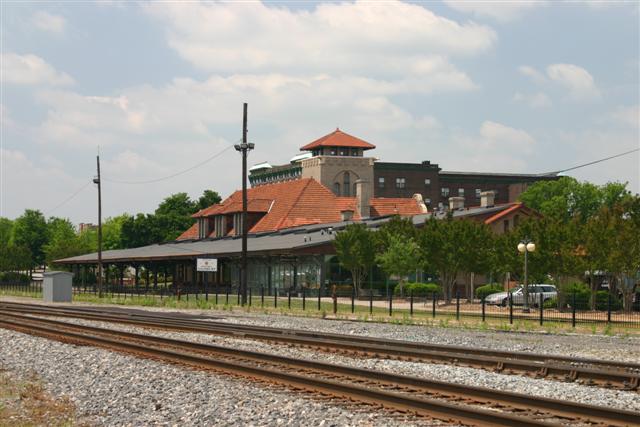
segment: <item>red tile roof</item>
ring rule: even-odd
[[[265,213],[262,217],[248,232],[253,233],[278,230],[303,225],[338,222],[342,220],[341,211],[349,210],[354,211],[353,220],[361,219],[356,212],[356,197],[338,197],[327,188],[311,178],[290,181],[268,184],[252,188],[247,190],[248,207],[250,212]],[[406,216],[422,213],[415,199],[411,198],[374,198],[370,200],[371,212],[371,217],[395,214]],[[221,203],[202,210],[192,216],[197,217],[205,217],[221,214],[229,214],[241,211],[242,191],[236,191]],[[181,235],[179,239],[198,238],[198,227],[196,222],[191,228]]]
[[[406,216],[415,215],[423,213],[415,199],[411,198],[372,198],[370,203],[371,211],[370,213],[372,217],[398,214],[396,215]]]
[[[197,239],[199,236],[199,230],[198,223],[196,222],[188,229],[181,234],[176,240],[180,240]]]
[[[541,217],[542,215],[536,211],[527,207],[521,202],[517,202],[503,210],[488,218],[483,222],[486,224],[490,224],[512,213],[517,211],[521,211],[525,214],[531,216],[536,216]]]
[[[339,147],[361,148],[364,150],[372,149],[376,146],[365,141],[336,129],[335,131],[316,140],[300,148],[301,151],[308,151],[322,146]]]

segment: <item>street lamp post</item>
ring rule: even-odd
[[[524,282],[523,295],[524,299],[523,312],[528,313],[529,311],[529,301],[528,278],[528,252],[534,252],[536,248],[535,244],[529,239],[525,237],[517,246],[518,252],[524,253]]]

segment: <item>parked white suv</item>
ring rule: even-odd
[[[492,304],[506,306],[509,304],[509,292],[512,293],[513,305],[523,305],[524,301],[524,285],[519,285],[518,287],[508,292],[501,292],[488,295],[485,300],[487,304]],[[534,306],[539,304],[541,293],[543,296],[543,302],[557,297],[557,290],[554,285],[544,284],[532,284],[528,286],[529,296],[529,305]]]

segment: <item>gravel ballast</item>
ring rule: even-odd
[[[125,426],[158,425],[182,425],[197,426],[212,425],[363,426],[376,425],[395,426],[420,425],[411,419],[365,408],[344,407],[335,403],[320,401],[282,390],[254,384],[244,380],[202,372],[91,347],[69,345],[0,328],[0,368],[10,370],[19,375],[37,375],[50,393],[56,396],[68,396],[76,407],[79,416],[93,425]]]
[[[467,385],[485,387],[535,396],[574,401],[593,405],[624,409],[640,412],[640,393],[606,389],[578,384],[496,373],[478,369],[440,364],[421,363],[382,359],[353,358],[336,354],[319,352],[289,345],[280,345],[245,339],[196,333],[168,332],[119,324],[64,318],[59,320],[67,322],[137,333],[234,348],[249,351],[255,351],[288,357],[304,359],[401,374]]]

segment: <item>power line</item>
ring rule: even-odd
[[[546,173],[538,175],[543,176],[558,175],[557,174],[577,169],[588,166],[606,161],[612,159],[640,151],[640,147],[635,149],[597,160],[565,169]]]
[[[220,156],[230,149],[233,148],[233,144],[228,146],[219,152],[204,160],[188,168],[170,175],[154,179],[149,180],[137,181],[128,181],[116,180],[104,177],[102,178],[103,180],[119,184],[129,184],[133,185],[154,183],[170,179],[183,174],[191,171],[199,167]]]
[[[59,204],[47,212],[48,216],[49,215],[59,208],[61,207],[78,195],[79,193],[91,184],[92,184],[92,181],[89,181],[83,186]]]

